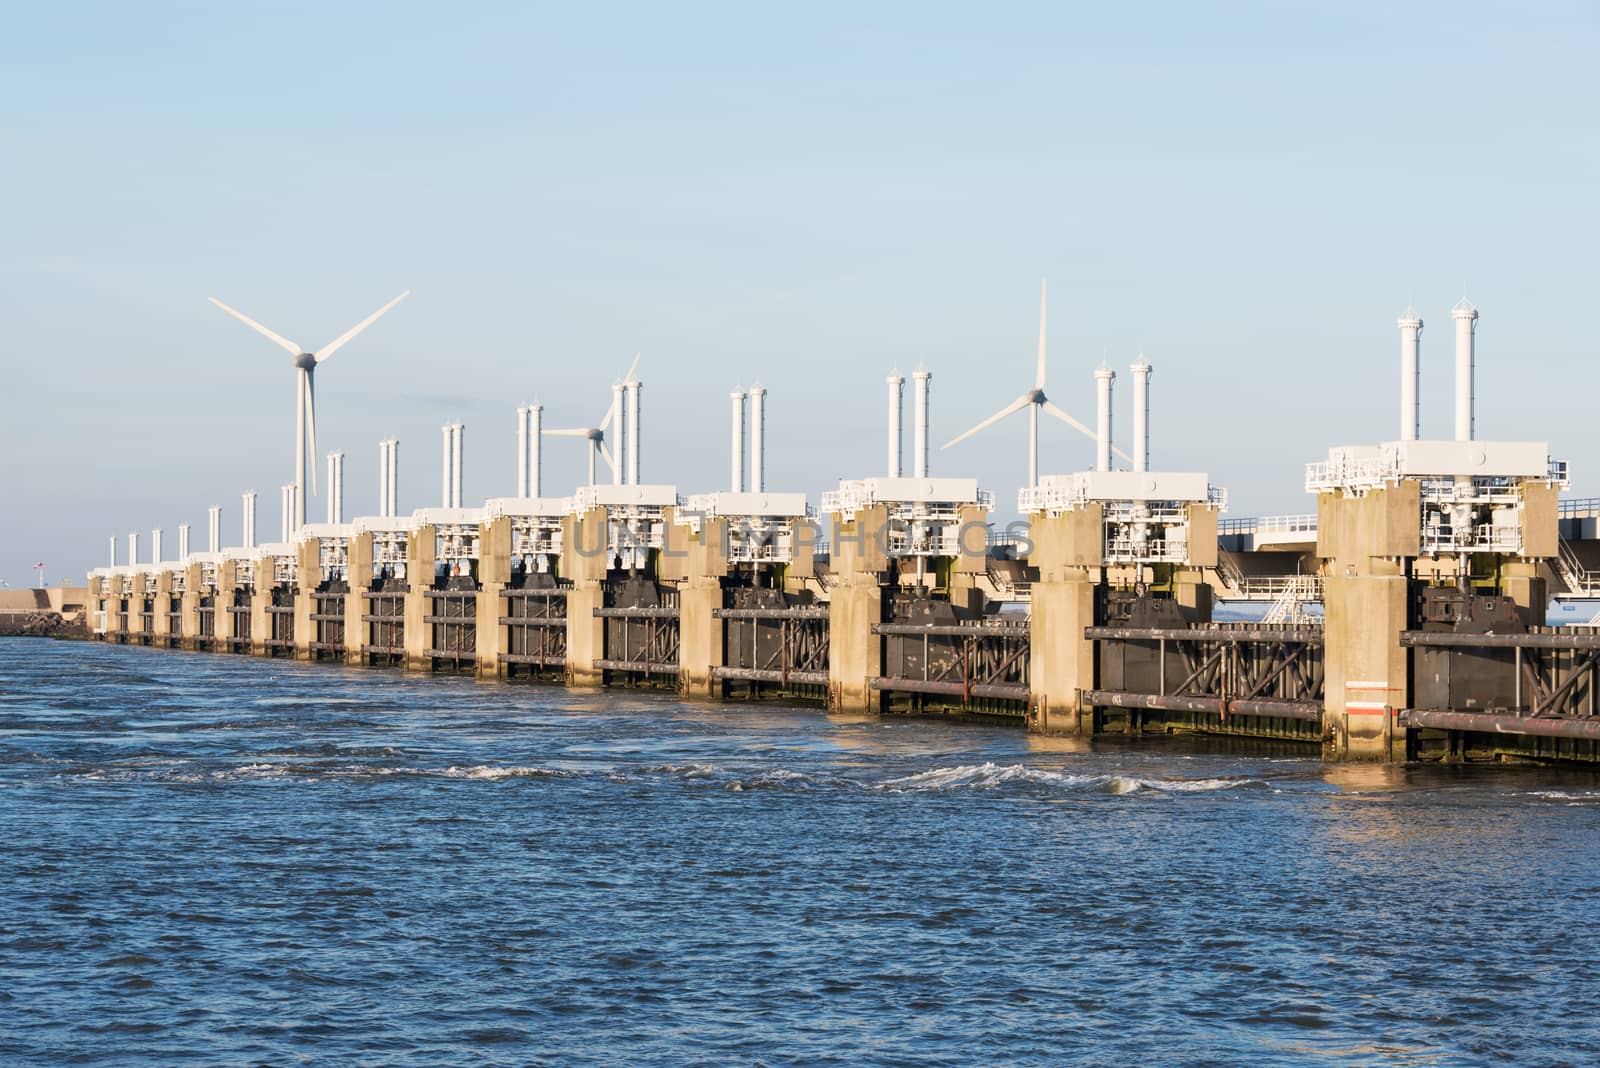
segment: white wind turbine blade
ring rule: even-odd
[[[317,351],[314,355],[318,363],[330,358],[337,350],[371,325],[378,319],[411,294],[411,290],[406,290],[351,329]]]
[[[1027,406],[1030,402],[1030,395],[1025,394],[1000,411],[945,444],[940,448],[947,449],[963,440],[972,436]]]
[[[627,383],[634,381],[636,372],[640,361],[641,353],[636,353],[634,359],[627,372],[623,377],[622,382]]]
[[[300,355],[302,351],[301,347],[238,311],[221,302],[213,297],[207,297],[209,301],[229,315],[237,319],[285,349],[294,355]]]
[[[559,429],[542,429],[541,434],[549,436],[557,436],[588,437],[591,432],[589,428],[563,428]]]
[[[1061,409],[1052,402],[1046,401],[1042,406],[1046,412],[1066,423],[1092,439],[1097,439],[1098,436],[1096,432]],[[1118,457],[1131,463],[1131,457],[1121,449],[1113,447],[1113,453]]]
[[[308,368],[302,371],[307,417],[307,428],[308,432],[311,482],[311,495],[318,495],[317,468],[318,470],[317,455],[314,398],[314,383],[312,371]]]
[[[1039,390],[1043,389],[1046,379],[1046,280],[1041,281],[1041,302],[1036,377],[1034,388]]]
[[[614,472],[617,465],[603,437],[598,440],[598,448],[601,455]]]
[[[596,428],[601,431],[605,431],[609,426],[612,420],[616,416],[617,400],[617,395],[613,392],[613,398],[603,418]]]

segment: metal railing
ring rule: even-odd
[[[1219,520],[1218,534],[1295,533],[1317,533],[1317,513],[1304,514],[1251,517]]]
[[[1559,554],[1557,560],[1558,570],[1572,592],[1584,595],[1600,595],[1600,570],[1589,569],[1578,556],[1568,540],[1563,538],[1559,543]]]

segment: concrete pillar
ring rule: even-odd
[[[311,618],[317,607],[315,595],[322,580],[320,553],[320,539],[306,537],[297,545],[297,580],[294,605],[294,642],[293,657],[298,660],[311,660],[313,655],[311,644],[316,638],[316,622]],[[330,509],[334,508],[332,495],[338,487],[330,486]]]
[[[1030,716],[1032,729],[1055,733],[1093,733],[1093,709],[1083,704],[1080,693],[1095,687],[1094,642],[1084,637],[1085,628],[1095,625],[1095,594],[1103,557],[1102,507],[1095,503],[1059,516],[1030,515],[1030,565],[1039,568],[1039,579],[1032,585],[1030,621]]]
[[[423,524],[409,534],[407,545],[407,573],[408,591],[404,598],[404,665],[407,670],[431,670],[432,662],[426,651],[432,646],[432,627],[423,618],[434,613],[432,596],[436,561],[436,527]]]
[[[1398,637],[1408,626],[1411,582],[1406,573],[1406,562],[1420,555],[1419,483],[1404,481],[1355,499],[1336,492],[1322,493],[1318,500],[1318,554],[1325,559],[1324,626],[1325,688],[1323,725],[1326,757],[1333,760],[1368,761],[1403,759],[1404,753],[1395,751],[1394,711],[1406,705],[1410,693],[1409,658]]]
[[[200,598],[202,594],[201,580],[202,568],[198,563],[186,567],[185,578],[185,588],[181,599],[180,620],[181,631],[179,636],[181,648],[191,650],[196,649],[199,630],[199,620],[198,613]]]
[[[501,516],[484,523],[481,529],[478,574],[480,587],[476,601],[476,674],[483,678],[504,677],[504,666],[500,661],[500,655],[507,647],[507,628],[499,621],[505,614],[504,591],[511,578],[511,560],[512,522],[510,517]]]
[[[883,578],[889,564],[884,550],[887,527],[887,509],[880,504],[858,512],[855,519],[847,522],[837,513],[831,515],[833,555],[830,564],[836,583],[829,592],[829,707],[845,711],[868,711],[872,706],[872,692],[868,680],[883,673],[882,638],[871,631],[872,626],[883,621]]]
[[[167,570],[157,573],[155,585],[156,589],[152,605],[153,611],[152,630],[155,645],[165,647],[170,644],[173,637],[170,624],[170,609],[172,594],[172,573]]]
[[[1219,563],[1218,540],[1219,510],[1215,505],[1191,503],[1185,506],[1189,537],[1188,554],[1190,565],[1174,574],[1174,597],[1189,622],[1209,622],[1212,618],[1214,590],[1206,580],[1205,569],[1215,569]]]
[[[668,545],[661,558],[661,575],[664,581],[676,581],[679,595],[679,691],[685,694],[703,697],[720,697],[721,685],[711,677],[713,669],[725,665],[725,621],[715,616],[715,611],[724,605],[722,581],[729,571],[725,555],[728,521],[725,517],[705,521],[697,537],[687,524],[669,526]]]
[[[370,642],[370,626],[362,618],[369,610],[367,595],[370,589],[372,573],[373,539],[371,533],[361,533],[350,536],[348,547],[347,592],[344,609],[345,631],[345,660],[347,664],[358,665],[366,662],[361,648]]]
[[[272,616],[269,611],[275,586],[274,561],[269,557],[263,557],[256,562],[254,589],[251,601],[251,654],[259,656],[268,655],[274,650],[265,643],[272,637]]]
[[[595,668],[594,661],[603,657],[604,645],[603,621],[595,617],[594,612],[603,605],[606,578],[607,510],[597,506],[581,516],[566,516],[563,521],[563,553],[561,573],[574,581],[566,600],[567,630],[567,679],[571,685],[597,686],[603,682],[603,672]]]
[[[232,612],[228,611],[236,591],[236,562],[230,559],[224,559],[218,563],[216,574],[216,587],[213,599],[214,648],[220,650],[225,642],[230,641],[234,633]]]
[[[1070,571],[1056,581],[1035,583],[1032,589],[1030,623],[1030,683],[1031,729],[1052,733],[1093,733],[1092,709],[1081,702],[1080,693],[1094,687],[1094,643],[1083,637],[1084,629],[1095,624],[1095,582],[1088,572]]]

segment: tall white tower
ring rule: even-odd
[[[886,380],[888,387],[888,477],[895,478],[901,477],[903,473],[902,448],[903,377],[896,372],[891,373]]]
[[[1115,372],[1108,367],[1102,366],[1094,372],[1097,396],[1096,470],[1104,472],[1111,470],[1112,443],[1112,384],[1115,378]]]
[[[344,504],[343,483],[344,454],[341,450],[328,454],[328,524],[339,524],[343,523],[343,508]]]
[[[928,473],[929,396],[931,372],[920,368],[912,374],[914,386],[913,464],[914,478],[926,478]]]
[[[256,547],[256,530],[255,523],[257,494],[253,491],[242,494],[243,514],[242,546],[247,549]]]
[[[731,437],[730,446],[730,477],[731,491],[735,493],[743,492],[745,488],[744,455],[746,444],[746,393],[740,388],[736,387],[730,394]]]
[[[128,535],[128,562],[130,567],[134,567],[138,565],[138,557],[139,535],[137,531],[130,531]]]
[[[766,389],[759,385],[753,385],[750,391],[751,424],[750,492],[765,493],[764,464],[765,410]]]
[[[638,485],[640,477],[641,430],[641,399],[642,383],[636,378],[630,378],[625,384],[625,395],[627,411],[627,471],[626,482]]]
[[[1420,436],[1420,339],[1424,324],[1416,309],[1410,306],[1396,321],[1401,335],[1400,439],[1404,441],[1418,440]]]
[[[616,437],[613,443],[612,478],[613,484],[619,485],[625,482],[629,428],[627,424],[627,411],[624,384],[619,380],[612,384],[613,397],[612,408]]]
[[[1473,440],[1475,436],[1475,326],[1479,312],[1464,296],[1451,310],[1455,326],[1455,438],[1459,441]]]
[[[178,526],[178,553],[177,558],[180,563],[187,563],[190,552],[190,524],[185,523]]]
[[[518,408],[518,473],[517,496],[521,498],[538,498],[541,494],[542,484],[540,447],[542,432],[542,405],[536,403]]]
[[[464,424],[457,422],[452,427],[452,496],[451,507],[460,509],[463,505],[464,437]]]
[[[154,528],[152,531],[152,564],[159,565],[162,561],[162,535],[163,533],[161,528]]]
[[[1143,472],[1148,470],[1149,456],[1149,384],[1152,368],[1141,354],[1131,368],[1133,379],[1133,470]]]
[[[220,532],[221,506],[211,506],[208,511],[208,551],[212,553],[219,552],[221,547],[221,536]]]

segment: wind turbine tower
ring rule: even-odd
[[[1033,388],[1021,395],[1004,408],[945,444],[942,448],[947,449],[1001,421],[1025,407],[1029,408],[1028,487],[1036,487],[1039,482],[1039,458],[1038,449],[1039,415],[1042,411],[1066,423],[1087,436],[1099,440],[1098,434],[1050,401],[1044,391],[1046,380],[1046,323],[1047,293],[1046,285],[1042,281],[1037,362]],[[1127,455],[1119,450],[1113,450],[1117,456],[1131,460]]]
[[[207,298],[217,307],[291,353],[297,374],[296,427],[294,481],[296,491],[294,531],[305,524],[306,488],[308,469],[313,494],[317,492],[314,396],[314,375],[316,368],[410,294],[408,289],[343,334],[314,352],[308,352],[300,346],[213,297]]]

